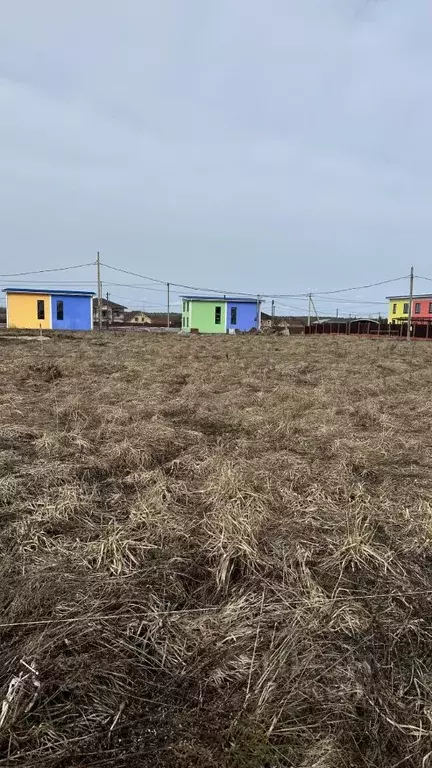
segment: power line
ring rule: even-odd
[[[0,274],[0,277],[11,277],[37,274],[53,272],[57,272],[81,268],[89,266],[94,266],[94,262],[84,263],[86,264],[73,265],[65,267],[45,269],[30,271],[27,272],[9,273]]]
[[[224,610],[225,605],[212,605],[193,608],[127,613],[99,614],[60,618],[46,618],[34,620],[0,623],[0,629],[18,627],[47,625],[54,624],[70,624],[79,622],[124,619],[135,620],[139,618],[152,618],[156,616],[173,616],[184,615],[220,611]],[[346,601],[361,600],[402,598],[432,595],[432,589],[420,590],[379,593],[365,593],[338,595],[334,596],[322,595],[322,600],[332,603],[338,603]],[[283,599],[285,607],[294,607],[303,604],[303,598],[291,599]],[[270,588],[274,586],[269,584]]]
[[[407,279],[407,275],[399,277],[359,286],[354,286],[342,289],[337,289],[329,291],[314,291],[313,295],[321,294],[328,295],[345,292],[353,290],[358,290],[365,289],[395,282],[400,280]],[[205,287],[194,286],[172,282],[170,280],[170,285],[196,291],[207,291],[216,293],[238,295],[251,297],[255,297],[256,294],[236,291],[228,291],[220,289],[216,289]],[[105,263],[100,263],[104,266],[110,269],[128,274],[165,285],[166,281],[139,274],[138,273],[111,266]],[[307,293],[289,294],[259,294],[265,298],[284,298],[307,297]]]
[[[173,282],[170,281],[170,286],[178,287],[189,290],[198,291],[205,291],[222,294],[230,295],[235,295],[255,298],[257,294],[234,291],[230,291],[205,287],[192,286]],[[166,286],[167,281],[153,278],[130,271],[114,267],[101,262],[102,265],[110,269],[128,274],[158,283]],[[270,297],[269,293],[266,297]]]
[[[402,280],[408,279],[409,275],[399,277],[390,279],[369,284],[359,286],[355,286],[348,288],[329,291],[324,291],[314,292],[313,295],[316,295],[317,292],[323,295],[327,295],[345,292],[353,290],[360,290],[383,285]]]
[[[321,294],[312,294],[318,298],[325,298],[325,300],[329,302],[340,303],[345,303],[351,305],[357,304],[366,305],[378,305],[387,306],[387,302],[372,301],[360,300],[362,299],[351,300],[339,297],[338,298],[334,298],[330,296],[325,296]]]
[[[166,284],[166,281],[165,281],[147,276],[142,275],[138,273],[120,268],[114,267],[103,262],[101,262],[101,265],[109,269],[126,274],[133,275],[131,276],[139,277],[143,279],[162,284]]]
[[[401,280],[409,279],[409,275],[399,277],[377,282],[359,286],[353,286],[348,288],[331,290],[332,291],[316,291],[312,292],[312,296],[322,295],[324,296],[346,292],[353,290],[359,290],[366,289],[387,284]],[[292,294],[288,297],[300,296],[308,297],[310,293],[303,293],[301,294]],[[284,298],[289,296],[287,294],[274,294],[274,298]]]
[[[388,284],[401,280],[407,279],[407,275],[390,279],[362,285],[327,291],[316,291],[312,292],[312,296],[330,296],[354,290],[364,290],[370,288]],[[65,271],[87,267],[94,266],[94,262],[87,262],[87,263],[55,268],[51,268],[13,273],[6,273],[0,274],[1,278],[10,277],[20,277],[41,274],[45,274]],[[203,291],[228,295],[234,295],[255,298],[256,294],[250,292],[230,291],[208,287],[194,286],[186,284],[174,283],[170,281],[171,286],[192,291]],[[115,267],[104,262],[100,262],[105,268],[165,286],[167,285],[167,281],[138,273],[131,270]],[[263,298],[307,298],[309,293],[300,293],[284,294],[268,293],[259,295]],[[123,284],[122,285],[129,287],[146,288],[147,290],[160,291],[164,291],[166,288],[155,288],[152,286],[139,286]],[[73,282],[83,284],[93,284],[95,281],[64,281],[64,283],[69,282]],[[120,285],[120,283],[116,283],[108,281],[103,281],[107,284],[114,285]],[[432,281],[432,278],[422,277],[417,278]],[[366,302],[359,301],[358,303],[366,304]]]
[[[166,306],[165,303],[157,303],[148,301],[135,297],[128,297],[112,293],[111,292],[111,296],[120,299],[132,302],[144,304],[147,306],[164,307]],[[180,302],[174,302],[171,306],[180,306]]]
[[[138,283],[130,284],[120,283],[112,281],[103,281],[104,285],[131,288],[142,291],[148,291],[165,293],[166,289],[152,287],[145,284]],[[60,281],[50,280],[50,285],[66,286],[69,285],[90,285],[94,286],[96,281],[92,280],[81,281],[67,280]],[[46,286],[46,281],[32,280],[30,285],[40,284]],[[26,280],[17,280],[16,283],[24,283],[24,285],[20,285],[23,289],[31,282]],[[180,296],[180,292],[172,291],[174,295]]]

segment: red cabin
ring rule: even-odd
[[[432,323],[432,295],[426,295],[424,296],[417,296],[413,298],[412,309],[412,323]]]

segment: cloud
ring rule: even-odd
[[[5,7],[0,35],[0,137],[2,237],[4,249],[19,269],[81,262],[99,248],[112,263],[181,282],[263,292],[298,291],[379,280],[406,271],[414,255],[419,272],[428,272],[427,243],[431,234],[431,108],[429,104],[432,20],[426,5],[395,1],[328,0],[219,0],[218,4],[189,0],[103,2],[99,0],[61,4],[52,0],[25,0]]]

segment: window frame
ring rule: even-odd
[[[397,314],[397,303],[395,303],[397,302],[393,303],[393,309],[392,314],[395,315]]]
[[[230,325],[236,326],[237,324],[237,309],[239,309],[235,306],[230,308]]]
[[[45,300],[43,299],[37,299],[37,319],[40,320],[45,320]]]
[[[60,299],[56,299],[56,315],[57,321],[63,321],[64,319],[64,301]]]
[[[404,315],[408,315],[409,313],[409,302],[405,302],[403,305],[403,313]]]
[[[415,304],[414,311],[415,314],[421,314],[421,304],[420,302],[416,302]]]
[[[222,323],[222,307],[219,305],[214,307],[214,324],[217,325],[221,325]]]

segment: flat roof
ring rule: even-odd
[[[70,290],[55,289],[43,288],[36,288],[38,289],[29,288],[10,287],[2,289],[4,293],[19,294],[35,294],[64,295],[87,297],[95,296],[95,292],[90,291]]]
[[[400,296],[400,295],[396,296],[387,296],[386,299],[389,300],[404,300],[409,301],[409,296],[405,295]],[[412,299],[432,299],[432,294],[421,294],[419,295],[413,295]]]
[[[252,303],[256,304],[258,300],[262,304],[262,299],[252,297],[248,298],[246,297],[224,296],[210,296],[204,295],[200,296],[194,295],[192,296],[188,295],[180,297],[184,300],[193,301],[193,300],[202,301],[212,301],[244,303]]]

